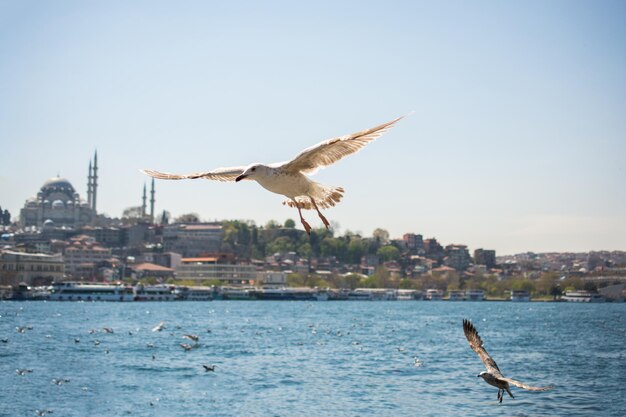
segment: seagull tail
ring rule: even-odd
[[[308,195],[295,196],[294,201],[290,199],[283,201],[283,205],[288,205],[289,207],[310,210],[314,209],[313,203],[311,202],[311,198],[313,198],[319,209],[327,209],[336,205],[343,198],[344,189],[340,187],[325,186],[320,184],[314,183],[313,191]]]

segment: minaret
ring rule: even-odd
[[[154,219],[155,197],[155,183],[154,178],[152,178],[151,187],[151,191],[150,210],[150,223],[152,224],[154,223]]]
[[[141,215],[142,219],[146,217],[146,202],[147,198],[146,189],[146,184],[144,183],[143,191],[142,204],[142,208]]]
[[[98,182],[97,184],[98,177],[97,173],[98,169],[97,160],[97,151],[96,149],[94,156],[93,174],[92,177],[92,208],[94,212],[95,215],[96,212],[97,194],[97,190]]]
[[[88,204],[91,208],[92,204],[92,164],[90,159],[89,164],[88,180],[87,189],[87,196]]]

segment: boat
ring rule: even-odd
[[[484,290],[480,289],[468,289],[465,294],[467,302],[468,301],[483,301],[484,299]]]
[[[58,282],[51,285],[48,300],[53,301],[120,301],[125,302],[134,300],[133,288],[124,284],[102,283],[69,282]]]
[[[358,288],[348,293],[348,300],[354,300],[377,301],[393,301],[397,300],[397,294],[396,290],[392,289],[376,288]]]
[[[220,297],[225,300],[251,300],[256,299],[255,292],[253,287],[221,287],[219,291]]]
[[[407,289],[398,289],[397,292],[397,300],[400,301],[407,301],[418,300],[422,299],[422,294],[421,292],[417,290]]]
[[[213,287],[193,286],[177,286],[174,290],[174,294],[177,300],[188,301],[209,301],[213,300],[214,292],[215,291]]]
[[[442,291],[438,289],[428,289],[426,293],[426,299],[432,301],[437,301],[442,300],[443,296],[443,291]]]
[[[165,284],[151,285],[138,284],[134,288],[134,301],[173,301],[178,300],[174,292],[174,286],[166,285]]]
[[[600,303],[605,302],[606,298],[601,294],[595,292],[585,291],[566,291],[565,295],[561,297],[563,301],[572,302]]]
[[[448,300],[451,301],[463,301],[465,298],[465,294],[463,290],[450,290],[448,293]]]
[[[510,300],[514,302],[529,302],[531,297],[529,292],[525,290],[512,290],[511,293]]]
[[[317,301],[328,300],[328,295],[327,291],[319,291],[318,289],[306,288],[293,288],[285,287],[275,288],[268,287],[256,289],[253,294],[260,300],[315,300]]]

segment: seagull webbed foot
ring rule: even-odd
[[[310,225],[309,225],[302,217],[301,222],[307,234],[310,235],[310,233],[312,229]]]

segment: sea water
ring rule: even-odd
[[[216,301],[210,302],[142,302],[128,303],[80,302],[0,302],[0,416],[35,416],[37,410],[53,410],[52,416],[537,416],[626,416],[626,304],[603,304],[417,301],[391,302]],[[475,376],[485,368],[464,337],[461,321],[471,319],[503,374],[535,386],[556,385],[550,392],[530,392],[512,386],[513,398],[506,396],[500,405],[496,389]],[[166,325],[162,331],[152,331],[161,321]],[[198,335],[198,342],[183,337],[187,334]],[[17,368],[33,370],[22,375],[16,373]],[[215,365],[214,372],[206,371],[203,365]],[[189,350],[182,349],[181,342],[194,346]]]

